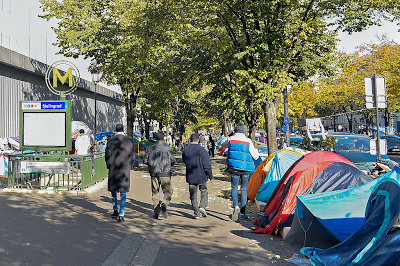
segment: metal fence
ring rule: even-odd
[[[105,162],[104,152],[100,152],[94,154],[83,156],[55,154],[20,154],[8,155],[9,162],[8,184],[8,188],[48,189],[59,190],[81,190],[108,176],[108,171]],[[61,170],[59,169],[34,169],[25,173],[21,167],[24,164],[31,163],[34,162],[50,163],[59,162],[63,162],[63,165],[69,166]]]

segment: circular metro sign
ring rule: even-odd
[[[75,91],[80,82],[80,74],[78,68],[72,63],[65,60],[61,60],[54,63],[47,69],[45,77],[46,84],[50,91],[55,94],[63,97],[70,94]],[[58,68],[56,68],[60,66],[67,66],[68,70],[65,72],[60,72]],[[59,81],[62,85],[67,83],[68,89],[63,91],[59,85]]]

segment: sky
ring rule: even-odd
[[[61,55],[56,55],[59,49],[51,44],[57,41],[54,31],[50,28],[58,26],[55,19],[48,21],[37,16],[43,14],[39,0],[0,0],[0,46],[4,47],[50,65],[60,60],[66,60],[72,63],[78,68],[81,78],[90,81],[92,80],[90,72],[88,70],[90,63],[90,59],[85,60],[82,58],[75,59],[71,58],[67,58]],[[100,82],[101,86],[106,87],[117,92],[121,92],[119,86],[109,86]],[[59,68],[65,71],[67,70],[60,66]]]
[[[350,35],[347,33],[339,33],[339,39],[341,40],[338,46],[340,50],[350,53],[356,50],[356,47],[363,44],[376,43],[380,43],[378,38],[385,34],[388,38],[393,40],[400,44],[400,32],[398,32],[400,26],[395,23],[386,22],[381,26],[375,26],[371,27],[364,31],[359,33],[354,33]]]
[[[60,60],[66,60],[73,63],[79,70],[81,78],[91,81],[91,76],[88,70],[90,64],[90,60],[66,58],[61,55],[56,55],[58,48],[52,45],[56,40],[56,36],[54,32],[51,28],[57,26],[55,19],[48,21],[37,16],[43,14],[38,0],[0,0],[0,46],[7,48],[50,65]],[[351,35],[344,33],[339,33],[340,42],[338,48],[349,53],[354,51],[356,47],[364,43],[378,42],[378,36],[385,34],[400,44],[400,32],[398,32],[399,26],[394,23],[386,23],[381,27],[373,27],[361,33],[354,33]],[[120,92],[119,86],[108,86],[105,84],[100,84],[111,89]]]

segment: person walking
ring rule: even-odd
[[[162,132],[158,132],[156,135],[157,142],[153,145],[148,147],[145,154],[144,159],[144,164],[148,164],[148,169],[151,177],[152,197],[153,204],[154,208],[154,218],[158,219],[160,213],[162,212],[163,217],[166,218],[168,217],[167,208],[171,200],[172,193],[173,193],[171,185],[172,167],[176,161],[171,147],[164,142],[164,135]],[[160,198],[160,186],[164,195],[164,199],[162,201]]]
[[[203,133],[200,133],[199,138],[199,143],[201,146],[205,148],[205,136],[204,138]]]
[[[200,213],[203,217],[207,217],[207,213],[205,209],[208,204],[208,198],[207,181],[209,177],[211,184],[214,178],[213,178],[211,165],[209,157],[206,150],[199,144],[199,133],[193,133],[190,138],[190,144],[183,152],[182,157],[183,161],[186,166],[186,181],[189,185],[190,198],[195,219],[200,219]],[[200,207],[198,204],[198,190],[200,190],[201,195],[200,200]]]
[[[213,137],[211,133],[209,136],[209,156],[213,158],[214,158],[215,154],[215,142]]]
[[[88,150],[91,144],[91,141],[89,137],[85,132],[83,129],[80,129],[79,134],[75,141],[75,146],[76,154],[79,155],[88,155]]]
[[[167,144],[172,147],[173,144],[172,139],[171,133],[170,132],[167,136],[167,140],[166,138],[167,142]]]
[[[259,159],[259,153],[252,140],[245,136],[245,128],[241,123],[235,127],[234,134],[228,138],[228,140],[222,144],[222,147],[228,148],[227,165],[228,170],[231,174],[231,189],[234,211],[232,215],[232,220],[237,221],[239,217],[239,211],[241,214],[240,218],[244,219],[248,218],[245,213],[246,212],[247,194],[247,185],[249,178],[249,173],[255,170],[254,160]],[[239,209],[238,198],[238,190],[239,182],[241,185],[241,206]]]
[[[113,214],[110,216],[117,217],[119,222],[124,221],[124,216],[126,200],[126,193],[129,192],[130,186],[130,173],[136,159],[136,154],[134,150],[134,145],[133,140],[125,136],[124,129],[122,124],[116,124],[116,135],[108,140],[105,152],[105,159],[108,172],[108,189],[111,193],[113,209]],[[120,194],[120,208],[118,212],[117,195],[118,191]]]

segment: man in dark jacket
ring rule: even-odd
[[[167,211],[167,207],[171,200],[172,192],[171,181],[172,171],[172,167],[175,163],[175,158],[171,146],[167,145],[164,141],[164,135],[161,131],[156,134],[157,143],[153,145],[148,147],[145,154],[144,159],[144,164],[148,164],[148,169],[151,177],[152,193],[152,197],[154,209],[154,218],[158,219],[159,215],[161,211],[164,218],[168,217]],[[163,202],[160,200],[159,191],[161,186],[164,196]]]
[[[120,222],[124,220],[124,212],[126,200],[126,193],[129,192],[130,186],[130,173],[136,158],[136,155],[134,151],[134,145],[133,141],[124,135],[123,124],[116,124],[116,135],[108,140],[105,152],[105,158],[107,169],[109,169],[108,176],[108,191],[110,191],[112,196],[113,212],[112,216],[117,217]],[[118,213],[117,196],[118,191],[120,194],[120,209]]]
[[[195,133],[190,138],[191,143],[184,151],[182,155],[182,159],[186,166],[186,180],[189,184],[189,188],[190,196],[191,201],[195,219],[200,219],[200,212],[203,217],[208,217],[205,209],[208,203],[207,176],[212,184],[213,180],[212,170],[211,166],[210,159],[206,150],[199,143],[199,134]],[[198,205],[197,194],[198,188],[201,193],[200,204],[200,208]]]

